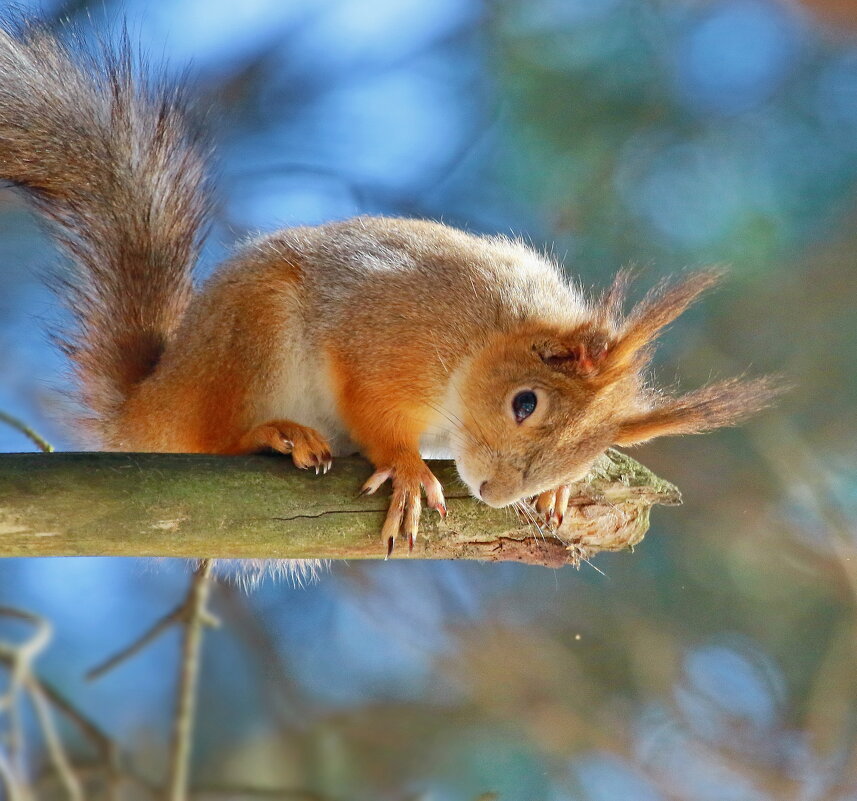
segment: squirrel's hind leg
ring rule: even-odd
[[[290,454],[295,465],[303,470],[314,466],[317,475],[320,471],[327,473],[332,465],[332,455],[330,445],[324,436],[314,429],[289,420],[273,420],[255,427],[243,435],[234,450],[235,453],[251,453],[269,449],[285,454]]]

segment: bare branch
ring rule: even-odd
[[[384,491],[358,499],[357,492],[372,470],[368,463],[358,457],[340,458],[329,475],[318,476],[299,470],[283,458],[164,454],[95,453],[13,454],[0,456],[0,556],[51,555],[107,555],[242,559],[382,559],[384,555],[378,536],[389,499]],[[621,550],[639,543],[647,528],[651,505],[680,503],[679,491],[630,458],[613,450],[604,454],[588,477],[575,487],[573,504],[559,529],[541,529],[513,517],[507,509],[493,509],[473,499],[460,484],[452,462],[433,462],[432,469],[446,488],[449,514],[445,522],[425,511],[414,553],[402,549],[394,558],[505,560],[553,566],[576,564],[602,550]]]

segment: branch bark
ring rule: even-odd
[[[378,537],[389,496],[383,490],[368,498],[356,495],[372,468],[360,457],[340,458],[326,477],[300,471],[281,457],[105,453],[0,454],[0,557],[98,555],[275,559],[371,559],[385,556]],[[610,450],[601,457],[585,482],[581,482],[560,530],[553,532],[528,525],[507,509],[494,510],[473,499],[456,477],[453,462],[431,462],[432,469],[446,488],[449,513],[446,523],[425,512],[413,554],[402,548],[393,558],[468,559],[523,562],[555,566],[575,564],[601,550],[620,550],[636,545],[646,533],[651,505],[681,503],[678,490],[626,455]]]

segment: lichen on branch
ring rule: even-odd
[[[104,453],[0,454],[0,556],[97,555],[274,559],[375,559],[385,557],[378,535],[389,498],[382,491],[371,497],[358,497],[357,490],[372,471],[369,463],[358,457],[340,458],[326,477],[298,470],[286,459],[263,456],[235,457],[199,455]],[[493,509],[472,498],[457,479],[453,462],[431,462],[431,468],[446,488],[449,514],[443,522],[432,512],[424,512],[414,553],[396,553],[393,558],[513,561],[554,566],[578,563],[601,550],[619,550],[636,545],[646,533],[651,505],[681,503],[678,490],[626,455],[610,450],[602,456],[586,480],[576,485],[572,505],[558,531],[532,525],[507,509]]]

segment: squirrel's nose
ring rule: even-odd
[[[479,490],[479,494],[480,498],[484,500],[484,492],[488,483],[487,479],[480,484]]]

